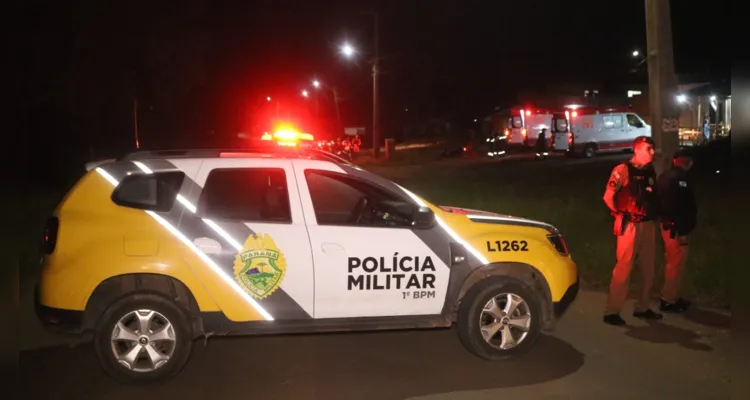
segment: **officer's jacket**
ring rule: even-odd
[[[613,171],[608,185],[616,191],[614,199],[616,209],[618,212],[627,213],[643,221],[654,220],[657,218],[659,210],[659,201],[656,193],[656,174],[652,164],[648,164],[642,168],[638,168],[633,165],[632,161],[627,161],[617,166]]]
[[[692,188],[687,179],[687,174],[685,170],[674,165],[672,168],[662,173],[657,182],[657,191],[660,201],[661,217],[662,221],[674,223],[676,231],[680,235],[685,235],[691,232],[695,228],[697,219],[697,205]]]

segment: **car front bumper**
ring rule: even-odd
[[[580,288],[580,284],[579,279],[576,279],[576,282],[571,285],[566,291],[559,301],[553,302],[553,306],[554,316],[557,318],[561,317],[570,306],[576,298],[579,292]]]

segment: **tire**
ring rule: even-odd
[[[117,301],[107,308],[99,320],[94,333],[94,342],[95,350],[101,366],[104,371],[115,380],[121,383],[138,385],[171,379],[179,373],[187,363],[191,354],[193,341],[192,329],[185,311],[171,301],[161,296],[152,294],[134,294]],[[115,328],[122,318],[128,316],[126,326],[130,328],[139,327],[136,310],[149,310],[154,312],[151,321],[151,327],[158,332],[161,327],[161,322],[165,319],[172,325],[171,336],[174,340],[154,340],[150,345],[165,346],[172,350],[170,358],[152,371],[135,371],[127,368],[117,360],[113,348],[118,347],[122,354],[127,354],[126,348],[131,347],[134,342],[130,340],[119,341],[117,345],[113,345],[112,338]],[[148,353],[146,348],[141,346],[143,357]],[[140,366],[138,360],[145,361],[138,357],[136,367]],[[135,333],[135,328],[129,331]]]
[[[542,323],[542,313],[539,299],[537,294],[525,284],[518,280],[507,277],[500,278],[489,278],[485,281],[479,283],[467,292],[459,307],[457,323],[457,331],[462,344],[472,353],[481,358],[492,361],[504,361],[519,357],[532,348],[540,335]],[[521,308],[527,309],[530,315],[527,333],[514,348],[501,349],[490,345],[483,337],[480,326],[484,306],[493,298],[502,294],[510,294],[520,297],[528,307],[519,307],[519,313]],[[522,331],[511,326],[512,336],[517,339],[521,338]],[[504,335],[504,329],[500,329],[494,337],[495,342]]]
[[[595,156],[596,154],[596,146],[593,144],[587,144],[584,149],[583,153],[586,158],[591,158]]]

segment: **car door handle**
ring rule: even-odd
[[[321,244],[321,248],[324,253],[343,251],[344,251],[344,247],[336,243],[326,242],[325,242]]]
[[[207,254],[220,254],[222,250],[222,247],[220,243],[214,239],[206,237],[199,237],[194,240],[193,243],[197,248]]]

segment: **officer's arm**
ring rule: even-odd
[[[627,168],[623,165],[619,165],[614,168],[610,176],[603,196],[603,200],[607,207],[614,213],[616,212],[616,208],[614,198],[616,194],[622,187],[627,176]]]
[[[669,171],[665,171],[658,179],[656,183],[656,192],[659,199],[662,217],[671,221],[675,210],[675,205],[676,185],[678,185],[676,177]]]

